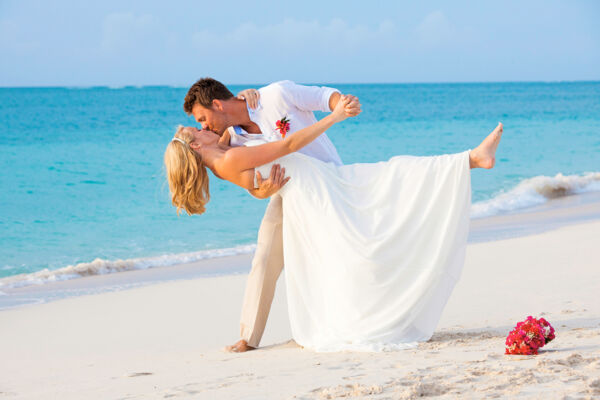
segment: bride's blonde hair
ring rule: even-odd
[[[189,215],[196,214],[202,214],[205,210],[205,204],[210,200],[209,187],[209,181],[207,171],[200,155],[193,151],[189,144],[194,140],[193,134],[180,125],[178,127],[174,137],[182,140],[185,144],[177,140],[172,140],[167,146],[164,156],[164,160],[167,178],[171,195],[172,204],[177,207],[177,215],[183,208]]]

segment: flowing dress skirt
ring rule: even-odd
[[[468,150],[460,153],[426,157],[396,156],[384,162],[338,166],[320,161],[300,153],[292,154],[274,161],[285,167],[290,180],[279,192],[283,200],[284,269],[290,322],[294,340],[303,347],[319,351],[338,351],[342,350],[375,351],[410,348],[430,339],[463,268],[469,225],[471,187]],[[263,176],[268,176],[272,163],[257,168]]]

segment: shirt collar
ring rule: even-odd
[[[243,133],[243,131],[241,127],[236,125],[234,126],[233,127],[234,133],[238,135],[242,135]]]

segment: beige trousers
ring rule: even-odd
[[[241,339],[246,340],[249,346],[258,347],[264,331],[274,295],[276,283],[284,266],[282,227],[282,198],[278,195],[273,195],[269,202],[259,229],[256,251],[252,263],[252,267],[248,277],[242,309],[241,322]]]

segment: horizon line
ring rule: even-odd
[[[450,85],[455,84],[489,84],[512,83],[595,83],[600,82],[600,79],[584,79],[580,80],[517,80],[495,81],[437,81],[403,82],[301,82],[293,81],[297,83],[307,85],[425,85],[446,84]],[[121,85],[107,84],[91,84],[89,85],[40,85],[8,86],[0,85],[0,89],[24,89],[47,88],[109,88],[113,89],[132,88],[167,87],[176,89],[190,87],[170,84],[125,84]],[[271,83],[281,81],[281,79],[267,83],[226,83],[226,85],[233,86],[265,86]]]

